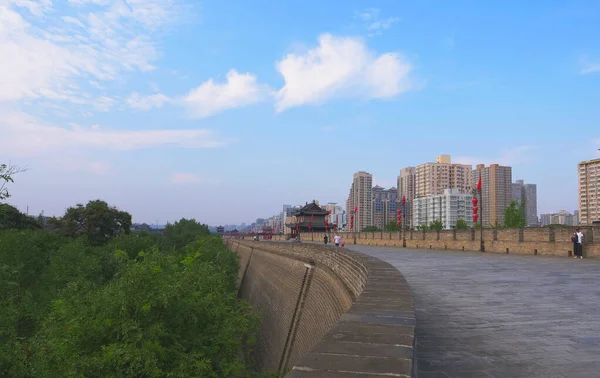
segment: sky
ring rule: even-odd
[[[372,172],[376,184],[393,187],[401,168],[433,161],[438,154],[450,154],[454,162],[511,165],[514,179],[538,185],[538,213],[577,209],[577,162],[600,157],[600,3],[596,1],[477,1],[253,0],[0,0],[0,161],[28,168],[14,177],[9,203],[30,214],[61,215],[67,207],[99,198],[132,214],[134,222],[164,223],[186,217],[212,225],[248,222],[280,212],[283,204],[303,204],[314,199],[345,204],[354,171]]]

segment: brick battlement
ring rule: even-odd
[[[551,227],[483,229],[483,238],[486,252],[493,253],[509,253],[513,254],[557,256],[567,257],[572,256],[573,248],[570,238],[574,231],[574,227],[558,226]],[[349,245],[353,243],[356,235],[356,244],[366,245],[400,247],[429,249],[478,251],[480,247],[480,230],[463,230],[422,231],[410,230],[403,232],[353,232],[339,233],[344,243]],[[583,248],[584,257],[600,257],[600,227],[592,226],[579,226],[585,236]],[[304,241],[322,241],[324,233],[302,233],[300,238]],[[272,240],[284,239],[284,236],[274,236]],[[334,234],[329,233],[330,240]]]
[[[273,243],[226,239],[228,247],[240,255],[239,295],[250,302],[261,315],[261,332],[255,356],[256,367],[263,371],[290,371],[285,377],[292,378],[335,377],[350,373],[367,374],[379,374],[402,377],[412,377],[415,338],[414,334],[415,316],[410,288],[398,270],[381,260],[358,253],[329,246],[288,243]]]

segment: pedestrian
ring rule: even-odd
[[[583,257],[583,250],[582,246],[584,234],[583,234],[578,227],[575,231],[571,238],[572,241],[574,246],[574,258],[578,258],[578,256],[581,260]]]
[[[334,243],[337,247],[338,246],[340,245],[341,237],[338,235],[340,234],[336,234],[334,238]]]
[[[328,237],[325,233],[324,238],[324,244],[327,245],[328,241]]]

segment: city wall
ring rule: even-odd
[[[410,288],[398,270],[381,260],[358,253],[326,246],[305,244],[261,242],[225,238],[226,245],[240,256],[239,296],[249,301],[261,315],[261,331],[254,357],[256,366],[263,371],[289,371],[285,378],[336,376],[350,372],[363,376],[380,375],[412,377],[415,316]]]
[[[560,256],[565,257],[572,256],[573,248],[570,238],[574,231],[574,227],[550,226],[552,227],[520,228],[483,229],[483,239],[486,253],[505,253],[527,255]],[[471,229],[469,230],[447,230],[437,231],[433,230],[423,231],[411,230],[396,232],[348,232],[339,234],[342,238],[342,242],[349,245],[354,243],[363,245],[384,246],[428,249],[480,251],[481,229]],[[600,257],[600,227],[579,227],[585,235],[583,249],[584,257]],[[306,241],[323,241],[324,233],[316,233],[306,232],[301,234],[301,240]],[[330,242],[333,242],[334,233],[328,233]],[[274,240],[285,239],[285,236],[273,236]]]

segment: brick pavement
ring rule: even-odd
[[[418,378],[552,377],[587,378],[600,378],[600,264],[598,260],[491,254],[468,252],[417,250],[355,246],[347,247],[377,257],[388,262],[401,271],[412,288],[415,302],[417,322],[416,334],[417,340]]]

